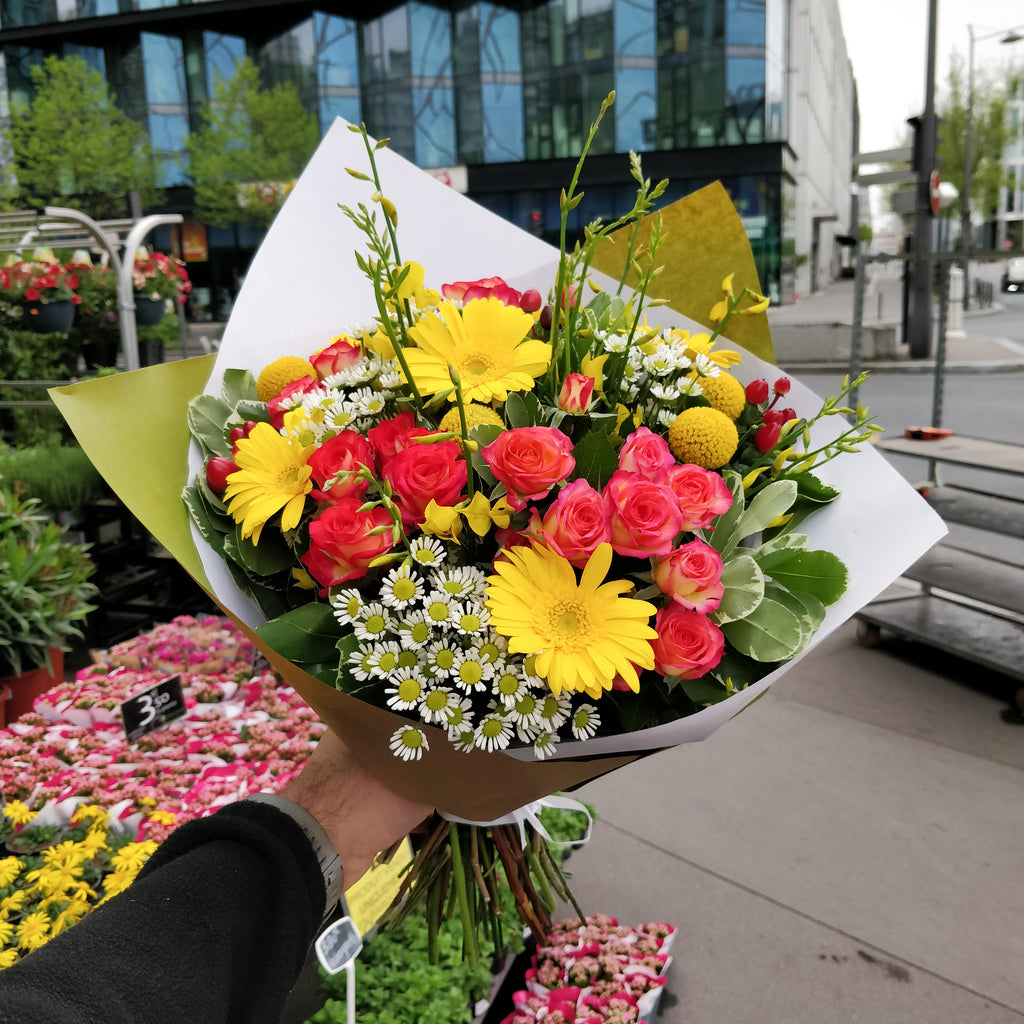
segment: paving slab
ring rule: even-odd
[[[620,900],[666,899],[678,880],[644,872],[606,847],[609,830],[617,847],[628,838],[870,950],[1024,1016],[1024,887],[1019,883],[1024,860],[1024,774],[1013,744],[1024,745],[1024,731],[1000,721],[991,695],[941,688],[941,676],[927,672],[905,685],[906,666],[877,652],[847,652],[861,667],[841,701],[842,649],[830,644],[809,654],[771,693],[705,741],[658,754],[582,788],[579,793],[598,807],[604,830],[578,857],[580,866],[594,857],[619,870],[621,880],[608,886],[598,908],[611,913]],[[716,1019],[988,1020],[984,1015],[884,1016],[869,1001],[861,1017],[744,1017],[724,1014]],[[847,949],[836,954],[857,957],[856,970],[830,975],[838,989],[849,976],[851,1007],[861,998],[857,973],[877,966]],[[685,938],[697,944],[709,930],[726,927],[715,913],[695,918],[688,912]],[[776,975],[743,958],[734,974],[753,973],[763,984],[784,985]],[[747,943],[747,927],[738,915],[725,945]],[[920,709],[926,674],[936,680],[932,704]],[[794,1013],[804,1013],[811,988],[793,991]],[[811,703],[818,679],[821,707]],[[863,976],[888,981],[883,970]],[[965,735],[955,736],[961,711]]]

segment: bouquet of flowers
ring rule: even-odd
[[[569,896],[525,815],[502,816],[659,749],[704,737],[752,702],[808,647],[883,588],[942,532],[936,519],[873,451],[852,454],[873,430],[864,411],[844,408],[842,392],[822,402],[768,364],[726,344],[721,330],[758,319],[767,303],[751,278],[740,288],[723,272],[721,294],[699,299],[700,325],[656,305],[658,260],[670,251],[656,215],[642,253],[633,230],[658,196],[632,158],[638,201],[622,223],[589,225],[583,245],[556,252],[446,190],[350,125],[338,124],[294,189],[247,276],[217,357],[139,370],[131,394],[112,377],[53,392],[55,400],[112,486],[165,545],[252,635],[268,659],[375,773],[394,789],[428,800],[447,813],[421,847],[402,895],[425,899],[430,921],[449,903],[464,920],[470,957],[477,917],[487,922],[499,865],[527,923],[543,937],[554,893]],[[304,335],[266,297],[280,293],[282,260],[337,195],[336,167],[346,165],[365,190],[364,201],[343,208],[363,282],[315,289]],[[622,227],[635,275],[631,293],[592,269],[601,246]],[[184,489],[192,529],[172,507],[184,475],[173,445],[182,443],[187,403],[191,477]],[[150,460],[125,465],[116,450],[151,437]],[[405,240],[433,254],[420,266],[399,255],[399,210]],[[577,201],[578,170],[562,200],[563,226]],[[338,243],[331,238],[315,263],[336,269]]]

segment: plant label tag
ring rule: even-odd
[[[333,975],[348,966],[358,955],[362,948],[362,940],[358,929],[352,919],[347,916],[334,921],[316,940],[315,947],[318,959],[324,970]]]
[[[174,675],[162,680],[155,685],[123,701],[120,706],[121,714],[128,742],[133,742],[142,736],[162,727],[184,715],[186,711],[185,701],[179,675]]]

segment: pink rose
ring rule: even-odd
[[[417,436],[422,436],[432,432],[426,428],[417,426],[412,412],[405,411],[387,420],[382,421],[366,432],[370,444],[377,453],[381,464],[385,464],[401,450],[414,443],[411,439]]]
[[[614,473],[605,488],[603,494],[610,507],[612,548],[619,554],[640,558],[668,554],[681,530],[682,516],[676,496],[668,487],[635,474],[619,470]]]
[[[585,414],[589,406],[595,382],[594,378],[578,373],[571,373],[566,376],[559,394],[558,405],[561,410],[571,415],[580,415]]]
[[[654,626],[659,636],[652,643],[656,671],[665,675],[677,676],[682,679],[699,678],[715,667],[721,659],[724,649],[724,636],[719,628],[704,615],[673,602],[669,607],[661,609],[657,613]]]
[[[732,494],[721,475],[691,464],[675,464],[659,477],[659,482],[668,487],[676,494],[682,514],[682,530],[691,531],[710,526],[715,518],[729,509],[732,504]]]
[[[519,306],[521,296],[519,292],[511,287],[500,277],[491,277],[471,282],[461,281],[443,285],[441,289],[443,296],[447,299],[454,301],[460,301],[464,304],[476,298],[498,297],[505,305],[514,306]]]
[[[684,607],[706,614],[718,608],[725,589],[720,580],[723,567],[722,560],[718,552],[702,540],[695,539],[674,549],[664,558],[659,560],[652,571],[653,580],[665,594]]]
[[[645,427],[641,426],[627,438],[619,453],[619,469],[638,474],[650,480],[657,480],[659,475],[675,464],[675,459],[666,440]]]
[[[394,499],[402,514],[403,523],[407,526],[417,526],[424,521],[426,508],[432,499],[439,505],[450,506],[457,504],[462,498],[467,481],[467,467],[459,444],[453,441],[434,443],[413,443],[399,452],[383,467],[382,475],[392,486]]]
[[[324,509],[320,515],[309,524],[310,548],[300,559],[310,573],[325,589],[365,575],[372,561],[392,548],[392,532],[388,531],[372,536],[370,530],[392,524],[391,516],[381,506],[360,513],[361,499],[347,496]]]
[[[556,427],[526,427],[505,430],[489,445],[480,451],[497,480],[507,485],[509,505],[515,510],[522,510],[528,501],[544,498],[553,486],[568,477],[575,467],[575,460],[571,454],[573,446],[570,438]]]
[[[335,501],[348,496],[362,499],[368,487],[368,481],[352,478],[328,482],[339,473],[359,469],[361,465],[374,471],[374,453],[368,441],[356,431],[345,430],[326,441],[313,454],[308,461],[312,477],[318,488],[311,491],[312,496],[317,500]]]
[[[578,479],[568,484],[562,489],[542,519],[534,509],[531,534],[577,567],[583,567],[599,545],[611,541],[610,511],[607,502],[586,480]]]
[[[362,353],[359,343],[344,336],[340,336],[328,346],[310,357],[310,362],[314,367],[320,380],[351,366],[358,361]]]

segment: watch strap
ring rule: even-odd
[[[247,796],[246,801],[268,804],[291,817],[299,826],[308,839],[317,858],[325,886],[325,918],[332,912],[343,895],[343,865],[341,857],[334,849],[324,829],[314,816],[299,804],[281,795],[261,792]]]

